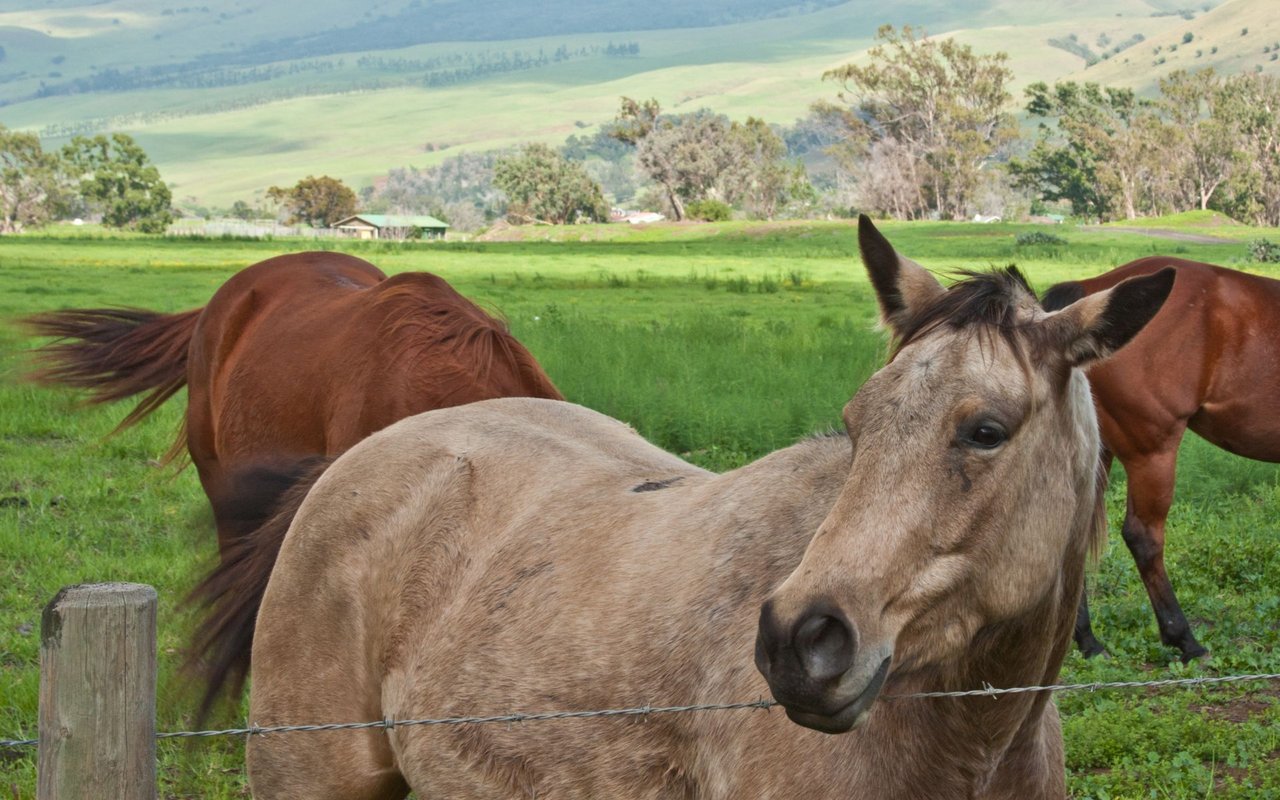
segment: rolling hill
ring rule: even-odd
[[[359,187],[397,166],[427,166],[462,150],[492,149],[527,141],[557,142],[613,118],[620,96],[655,97],[669,110],[713,109],[731,115],[791,123],[815,100],[834,97],[836,86],[820,81],[823,70],[862,57],[879,24],[915,24],[931,34],[954,35],[982,52],[1007,51],[1019,85],[1066,76],[1151,88],[1159,75],[1204,49],[1200,62],[1226,69],[1280,69],[1261,48],[1280,36],[1268,12],[1275,0],[1228,0],[1181,13],[1177,0],[914,0],[886,10],[873,0],[718,0],[696,4],[657,0],[646,5],[549,0],[536,6],[502,0],[378,0],[359,9],[331,0],[300,4],[213,0],[198,6],[178,6],[179,0],[12,0],[0,14],[0,124],[39,131],[52,146],[74,134],[120,130],[134,135],[150,153],[181,203],[225,205],[310,174],[331,174]],[[1086,70],[1084,49],[1103,51],[1142,40]],[[1180,44],[1189,31],[1194,44]]]

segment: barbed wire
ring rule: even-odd
[[[266,735],[295,732],[377,729],[391,730],[402,727],[418,726],[537,722],[550,720],[648,716],[662,714],[757,709],[767,710],[780,705],[777,701],[763,699],[745,702],[675,706],[644,706],[616,709],[527,713],[511,713],[487,716],[469,716],[400,720],[389,718],[380,721],[299,725],[255,726],[217,730],[157,732],[156,739]],[[1280,680],[1280,674],[1260,673],[1229,676],[1213,676],[1142,681],[1116,681],[999,688],[987,684],[981,689],[958,691],[921,692],[901,695],[886,695],[883,700],[897,701],[906,700],[987,696],[995,698],[1001,695],[1052,691],[1059,692],[1112,690],[1155,687],[1217,685],[1223,684]],[[39,739],[0,740],[0,747],[11,748],[38,745]]]

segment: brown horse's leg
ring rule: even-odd
[[[1078,648],[1084,657],[1088,658],[1098,655],[1106,654],[1106,647],[1095,637],[1091,624],[1091,617],[1088,604],[1088,583],[1086,579],[1081,591],[1080,601],[1077,612],[1077,618],[1074,631],[1074,638]],[[1100,457],[1100,467],[1105,475],[1108,483],[1114,459],[1113,454],[1104,447]]]
[[[1177,450],[1175,441],[1172,450],[1132,460],[1125,465],[1128,476],[1128,491],[1126,517],[1122,529],[1122,535],[1135,560],[1136,565],[1150,598],[1164,644],[1179,648],[1184,662],[1204,655],[1208,652],[1196,639],[1178,602],[1165,569],[1163,558],[1166,519],[1173,497]]]
[[[1078,607],[1074,636],[1078,648],[1084,657],[1088,658],[1107,653],[1106,648],[1095,636],[1091,626],[1091,619],[1088,605],[1087,582],[1081,594],[1080,603]]]

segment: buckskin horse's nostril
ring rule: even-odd
[[[855,634],[850,624],[840,615],[816,614],[802,620],[795,630],[793,645],[801,665],[810,680],[824,681],[843,675],[852,664],[855,647]]]
[[[757,668],[766,678],[770,675],[771,659],[771,652],[776,645],[777,639],[778,625],[773,613],[772,599],[763,604],[758,625],[755,652],[755,661]]]

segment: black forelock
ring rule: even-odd
[[[1014,333],[1020,328],[1019,312],[1022,307],[1021,302],[1028,297],[1035,301],[1035,294],[1024,276],[1015,265],[1009,266],[987,272],[962,271],[957,274],[963,278],[920,309],[915,310],[900,328],[895,354],[907,345],[944,325],[954,329],[979,327],[997,331],[1012,343]]]

